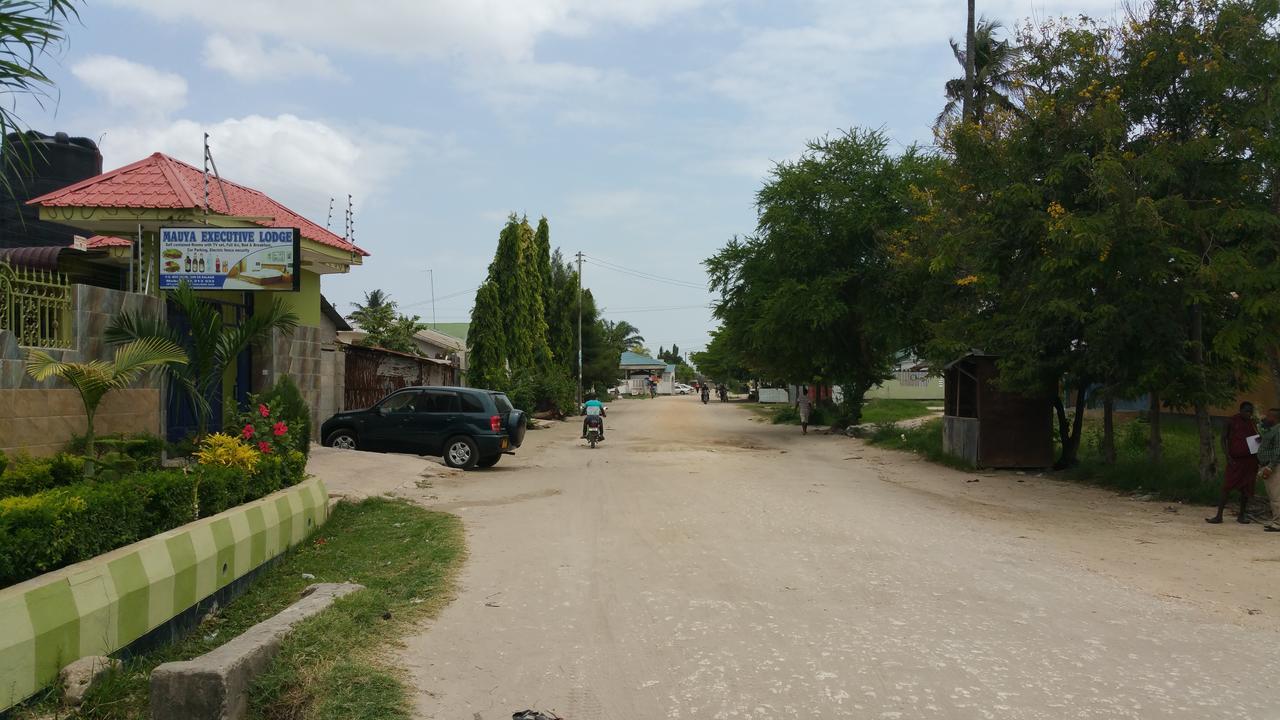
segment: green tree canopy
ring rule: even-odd
[[[355,308],[349,315],[367,335],[358,344],[411,354],[419,354],[419,347],[414,338],[417,333],[427,327],[417,315],[407,316],[398,312],[396,303],[382,290],[376,289],[365,293],[365,303],[352,303]]]
[[[721,294],[714,313],[723,322],[718,338],[725,348],[765,379],[844,385],[852,414],[857,415],[866,390],[886,376],[899,350],[911,341],[902,318],[914,290],[899,285],[891,269],[893,233],[912,219],[911,187],[922,184],[932,161],[912,148],[896,158],[887,152],[888,140],[880,131],[855,130],[812,141],[800,159],[777,164],[757,198],[759,222],[755,236],[733,239],[707,262],[712,288]]]

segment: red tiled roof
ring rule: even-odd
[[[204,171],[158,152],[142,160],[33,199],[27,203],[49,207],[102,207],[119,208],[204,209]],[[265,226],[298,227],[303,237],[318,243],[367,256],[367,252],[332,232],[295,213],[260,191],[228,181],[210,177],[208,210],[212,213],[235,216],[271,218],[253,221]]]
[[[100,249],[112,247],[132,247],[132,241],[120,237],[97,235],[87,238],[86,245],[86,249]]]

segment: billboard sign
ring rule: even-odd
[[[300,275],[300,234],[297,228],[228,228],[191,227],[187,228],[161,228],[160,233],[160,289],[176,289],[183,280],[195,289],[253,291],[295,291],[299,289]]]

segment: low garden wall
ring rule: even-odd
[[[304,539],[308,533],[327,519],[327,492],[319,478],[312,478],[281,491],[104,554],[0,590],[0,713],[54,681],[60,668],[82,656],[110,654],[128,646]]]

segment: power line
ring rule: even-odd
[[[437,301],[450,299],[476,292],[480,287],[477,287],[441,296],[438,296],[434,299]],[[431,304],[432,300],[423,300],[398,306],[403,309],[408,308]]]
[[[703,284],[661,276],[645,271],[623,266],[592,256],[584,256],[587,260],[591,264],[642,279],[692,289],[707,290],[706,286]]]
[[[713,309],[713,306],[708,304],[702,304],[698,305],[668,306],[635,307],[633,308],[610,308],[606,307],[601,310],[602,314],[635,313],[676,311],[694,309]]]

